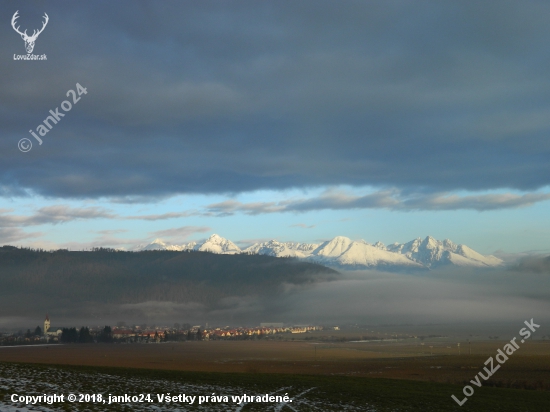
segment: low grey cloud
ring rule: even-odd
[[[297,224],[295,224],[288,226],[291,227],[297,227],[305,229],[309,229],[314,228],[317,226],[315,225],[308,225],[301,223]]]
[[[94,232],[102,235],[106,235],[108,236],[116,234],[128,232],[128,230],[126,229],[113,229],[111,230],[106,230],[94,231]]]
[[[140,220],[151,221],[164,220],[192,216],[197,214],[197,212],[191,212],[171,212],[160,214],[142,215],[130,216],[124,217],[124,219],[133,220]]]
[[[71,221],[83,219],[97,219],[101,218],[106,219],[112,219],[117,216],[100,207],[87,207],[73,208],[62,205],[57,205],[55,206],[51,206],[40,208],[35,215],[30,218],[29,223],[34,225],[47,223],[51,224],[64,223]]]
[[[293,319],[310,322],[314,319],[322,319],[328,323],[357,322],[370,324],[391,323],[397,324],[442,323],[446,324],[459,323],[498,322],[522,324],[525,319],[535,318],[542,321],[548,319],[549,299],[548,290],[549,280],[536,273],[495,271],[486,271],[460,269],[456,270],[441,270],[419,276],[367,271],[365,272],[347,273],[344,279],[334,282],[318,284],[306,290],[289,291],[281,305],[288,308],[284,318],[293,317]]]
[[[144,302],[131,304],[122,304],[116,309],[119,313],[119,316],[126,316],[130,318],[142,320],[147,319],[159,320],[169,318],[177,319],[181,317],[185,314],[191,318],[196,318],[198,313],[199,315],[205,312],[205,308],[203,304],[193,302],[187,303],[183,303],[160,301],[148,301]]]
[[[205,206],[205,212],[220,216],[230,215],[239,212],[251,215],[282,212],[286,211],[286,204],[283,202],[279,203],[273,202],[258,202],[244,203],[234,200],[228,200],[221,202],[212,204]]]
[[[511,193],[462,196],[444,194],[406,194],[396,189],[376,192],[362,196],[331,189],[315,197],[280,201],[281,202],[256,202],[244,203],[233,199],[204,206],[203,210],[198,210],[146,215],[121,215],[100,207],[73,207],[62,205],[43,207],[28,215],[14,214],[14,209],[0,209],[0,228],[6,231],[5,241],[23,239],[28,237],[25,232],[12,230],[8,236],[7,229],[50,224],[61,224],[81,220],[99,219],[156,221],[174,219],[191,216],[228,216],[240,213],[248,215],[255,215],[290,212],[297,213],[320,210],[381,209],[400,211],[428,210],[435,211],[464,209],[469,210],[486,211],[524,207],[550,199],[550,194],[545,193],[520,195]],[[152,232],[149,233],[157,237],[186,237],[193,233],[209,232],[212,228],[204,226],[184,226],[182,227]],[[310,229],[316,226],[300,223],[289,226]],[[104,235],[113,235],[122,231],[105,230],[97,233]]]
[[[383,187],[438,193],[467,190],[513,189],[528,192],[550,185],[548,103],[550,96],[550,31],[545,17],[550,13],[550,5],[544,1],[504,2],[498,0],[446,2],[432,0],[381,2],[284,1],[198,2],[127,0],[43,4],[42,9],[13,0],[2,1],[0,12],[6,19],[19,9],[21,25],[30,29],[38,25],[45,10],[51,21],[36,43],[35,52],[49,56],[46,62],[8,61],[3,69],[3,81],[0,87],[0,120],[4,137],[0,140],[0,197],[39,195],[63,198],[112,198],[115,202],[132,203],[184,193],[237,193],[264,189],[273,190],[345,185]],[[45,119],[50,109],[57,108],[77,82],[89,89],[76,106],[28,153],[18,152],[17,142]],[[0,33],[0,54],[8,58],[24,51],[22,39],[7,24]],[[395,198],[380,196],[355,200],[360,204],[393,204]],[[281,205],[246,205],[232,207],[276,211]],[[431,201],[431,210],[444,210],[446,202],[439,198]],[[226,202],[219,210],[231,210],[232,205]],[[491,202],[483,198],[476,210]],[[466,208],[477,200],[468,198]],[[513,200],[492,200],[511,204]]]
[[[129,196],[111,197],[108,199],[111,203],[118,204],[146,204],[157,203],[161,200],[168,198],[170,196],[155,196],[146,195],[142,196]]]
[[[541,273],[546,274],[550,274],[550,255],[546,256],[538,256],[529,256],[523,257],[515,264],[510,268],[511,271],[524,272]]]
[[[46,224],[54,224],[65,223],[76,220],[97,219],[103,218],[108,219],[116,218],[116,215],[102,208],[96,207],[86,207],[74,208],[64,205],[58,205],[54,206],[49,206],[40,208],[30,215],[15,215],[11,213],[13,210],[4,209],[0,211],[0,227],[8,227],[31,226]]]
[[[529,259],[535,258],[539,258],[550,255],[550,249],[535,249],[519,252],[507,252],[499,249],[491,254],[496,257],[497,257],[507,263],[515,265],[523,259],[525,258]]]
[[[233,200],[213,204],[206,206],[206,212],[221,216],[240,213],[254,215],[269,213],[294,212],[304,212],[316,210],[379,209],[402,211],[429,210],[433,211],[454,210],[468,210],[485,211],[525,207],[550,199],[550,194],[546,193],[535,194],[531,193],[521,195],[509,193],[459,196],[445,193],[429,194],[413,194],[394,189],[380,191],[362,196],[347,193],[343,191],[328,190],[316,197],[278,202],[263,202],[243,203]],[[304,225],[292,225],[294,226],[307,227]]]
[[[40,236],[44,233],[38,232],[26,232],[18,228],[12,227],[0,227],[0,244],[8,244],[22,240],[26,240],[27,241]]]
[[[181,239],[185,239],[195,233],[203,233],[211,231],[211,227],[199,226],[184,226],[182,227],[168,229],[151,232],[150,233],[152,236],[162,238],[172,238],[176,237]]]
[[[180,218],[198,214],[196,212],[171,212],[162,214],[142,215],[130,215],[124,216],[113,212],[101,207],[72,207],[65,205],[57,205],[40,208],[28,215],[14,214],[14,209],[0,209],[0,227],[14,227],[33,226],[45,224],[61,224],[79,220],[100,219],[135,220],[154,221]],[[107,234],[111,234],[115,232],[107,230],[97,233]]]
[[[531,193],[520,195],[508,193],[502,194],[492,194],[464,196],[452,195],[432,195],[415,199],[408,199],[403,202],[403,209],[420,210],[446,210],[469,209],[480,211],[484,211],[525,207],[550,199],[550,194],[546,193]]]

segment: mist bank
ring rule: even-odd
[[[441,269],[417,276],[392,273],[367,271],[361,272],[343,272],[343,278],[334,282],[318,284],[309,289],[284,296],[288,299],[286,307],[293,308],[286,313],[303,320],[323,319],[327,323],[392,324],[420,324],[501,323],[522,321],[529,318],[550,319],[550,273],[519,272],[503,269],[482,270],[478,269]]]
[[[118,269],[113,262],[108,276],[103,268],[83,280],[70,265],[73,282],[61,294],[50,289],[44,293],[40,282],[15,296],[2,292],[0,327],[7,327],[25,320],[35,327],[47,311],[58,326],[113,324],[117,322],[159,324],[185,323],[219,325],[256,325],[261,322],[281,322],[297,324],[428,325],[440,325],[440,329],[455,325],[485,330],[488,324],[505,330],[509,326],[515,330],[524,320],[533,318],[542,325],[541,333],[550,323],[550,271],[547,258],[530,259],[508,268],[488,269],[448,268],[413,274],[367,271],[335,272],[322,267],[301,266],[292,260],[259,256],[242,256],[214,255],[197,252],[145,252],[159,257],[158,265],[179,267],[183,262],[168,259],[165,263],[160,257],[165,253],[214,257],[216,263],[209,267],[217,274],[205,275],[205,266],[197,266],[197,278],[192,282],[194,293],[180,293],[168,272],[150,277],[155,280],[147,286],[148,293],[142,296],[123,293],[133,280],[137,284],[141,277],[131,271],[123,277],[110,278]],[[126,279],[122,286],[118,286],[119,297],[91,300],[82,299],[97,281],[107,289],[117,284],[112,279]],[[44,282],[52,277],[51,268],[41,275]],[[231,270],[225,264],[233,258],[238,259]],[[32,300],[30,306],[21,304],[21,299]],[[30,276],[25,279],[30,286],[34,278]]]

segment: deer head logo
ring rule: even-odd
[[[34,48],[36,39],[46,26],[49,20],[49,16],[45,13],[43,17],[45,20],[41,29],[39,30],[34,30],[32,36],[28,36],[25,29],[24,33],[19,30],[20,25],[16,27],[16,21],[19,17],[17,10],[16,13],[13,15],[11,23],[13,28],[17,33],[21,35],[22,38],[25,42],[25,46],[28,54],[32,53]]]

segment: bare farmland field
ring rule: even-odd
[[[485,360],[504,345],[504,341],[476,341],[468,348],[463,348],[459,356],[457,344],[437,339],[425,341],[423,346],[414,339],[389,342],[333,342],[305,340],[283,341],[221,341],[148,344],[84,344],[14,347],[0,347],[0,411],[116,410],[125,411],[141,410],[274,411],[402,411],[542,411],[550,404],[550,343],[543,341],[530,341],[524,345],[460,408],[451,398],[452,394],[460,396],[464,385],[483,369]],[[150,404],[120,403],[115,405],[89,404],[37,405],[27,408],[24,404],[11,402],[11,393],[41,394],[46,392],[119,394],[160,393],[207,395],[213,393],[237,396],[244,394],[287,393],[295,400],[293,404],[213,403],[200,405],[170,404],[155,401]]]
[[[334,343],[303,341],[222,341],[151,344],[83,344],[0,348],[0,361],[49,364],[97,366],[204,372],[270,373],[391,378],[460,384],[470,380],[478,371],[483,369],[485,360],[504,345],[506,341],[476,341],[471,344],[471,348],[463,347],[459,356],[456,343],[429,341],[422,345],[417,342],[342,342]],[[550,389],[550,341],[532,341],[523,345],[495,374],[487,383],[495,386],[540,389]]]

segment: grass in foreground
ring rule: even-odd
[[[116,395],[150,393],[156,403],[100,405],[91,403],[44,405],[42,409],[31,410],[78,411],[82,410],[101,411],[177,410],[230,411],[351,411],[392,412],[401,411],[438,412],[449,411],[518,412],[523,411],[538,412],[550,409],[550,392],[484,387],[475,389],[474,395],[460,408],[451,398],[452,394],[462,400],[462,386],[438,383],[374,378],[356,378],[336,376],[315,376],[245,373],[209,373],[80,366],[49,366],[30,364],[0,363],[0,410],[17,410],[9,398],[12,393],[28,395],[35,394],[102,393],[105,398],[110,394]],[[270,403],[239,405],[235,403],[208,403],[200,405],[158,403],[156,395],[169,393],[173,395],[184,393],[188,395],[228,395],[231,401],[231,395],[260,395],[268,393],[287,394],[295,400],[287,405]]]

